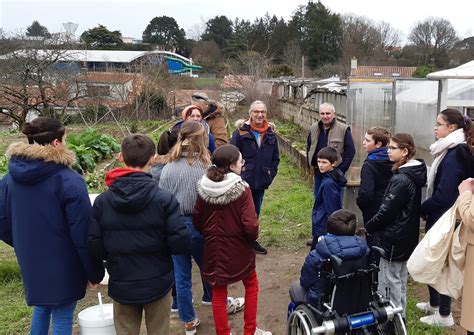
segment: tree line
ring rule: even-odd
[[[223,15],[216,16],[208,20],[202,28],[198,27],[193,40],[187,37],[185,32],[173,17],[157,16],[149,22],[142,34],[143,44],[127,44],[123,42],[121,32],[117,30],[113,31],[102,25],[83,31],[80,41],[90,49],[149,50],[157,48],[174,51],[186,57],[191,57],[207,71],[218,73],[232,72],[251,74],[263,66],[266,76],[301,75],[303,67],[302,60],[304,55],[306,72],[319,77],[338,73],[346,76],[350,70],[350,58],[356,57],[362,65],[423,66],[431,71],[469,60],[474,56],[474,37],[460,41],[452,24],[447,19],[431,17],[416,23],[411,29],[405,46],[401,47],[401,32],[384,21],[376,22],[364,16],[342,15],[332,12],[323,3],[310,1],[305,5],[299,6],[288,21],[268,14],[251,21],[237,18],[232,20]],[[48,29],[35,21],[27,30],[26,36],[49,36]]]

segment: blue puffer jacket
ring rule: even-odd
[[[337,168],[322,174],[322,179],[321,184],[315,197],[315,202],[313,208],[314,225],[312,228],[312,237],[318,237],[324,235],[327,231],[326,227],[327,223],[327,218],[335,211],[342,208],[341,193],[341,188],[347,184],[347,180],[342,172]]]
[[[271,127],[269,126],[264,136],[263,141],[259,148],[255,136],[251,133],[251,129],[250,125],[247,121],[240,126],[233,134],[230,143],[238,147],[245,162],[241,172],[242,179],[249,184],[251,189],[256,189],[263,190],[269,187],[277,173],[279,163],[280,159],[277,139]]]
[[[351,260],[356,259],[368,254],[368,248],[364,239],[356,236],[339,236],[328,234],[321,237],[316,245],[316,248],[309,253],[301,270],[300,284],[307,292],[307,298],[310,303],[316,306],[322,290],[319,272],[322,265],[322,261],[330,258],[331,255],[335,255],[343,260]]]
[[[85,183],[81,176],[69,168],[74,159],[73,153],[66,149],[22,143],[13,143],[7,152],[11,157],[9,165],[9,172],[1,183],[0,198],[3,202],[0,206],[0,238],[14,247],[20,268],[28,305],[40,305],[51,306],[74,302],[84,297],[88,280],[94,283],[100,282],[103,276],[103,268],[93,268],[87,249],[87,238],[91,215],[91,206]]]

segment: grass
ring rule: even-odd
[[[445,335],[449,334],[453,335],[457,332],[451,329],[442,328],[438,327],[432,327],[424,324],[419,321],[419,318],[425,315],[420,311],[416,308],[416,303],[420,301],[416,298],[422,290],[427,290],[426,286],[415,282],[409,279],[408,287],[407,302],[407,308],[408,332],[411,335]]]
[[[289,121],[277,118],[273,119],[275,120],[271,120],[275,123],[276,128],[276,132],[291,142],[297,149],[302,150],[306,150],[306,144],[308,133],[308,131],[304,129],[300,126]]]
[[[27,306],[25,302],[24,293],[19,270],[13,250],[13,249],[0,240],[0,301],[2,302],[0,305],[0,335],[7,334],[23,334],[27,333],[32,313],[32,308]]]
[[[196,89],[219,89],[223,79],[221,78],[193,78],[192,83],[193,88]]]
[[[281,158],[277,177],[265,194],[260,218],[261,224],[261,239],[265,245],[279,247],[283,247],[292,250],[300,249],[306,240],[311,237],[311,211],[313,203],[312,191],[307,182],[300,177],[299,173],[284,155]]]

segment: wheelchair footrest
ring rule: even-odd
[[[391,305],[378,308],[374,308],[370,311],[353,315],[337,317],[333,320],[324,321],[321,326],[314,327],[311,332],[313,334],[330,334],[350,332],[352,330],[360,328],[393,319],[395,315],[401,313],[404,309],[400,307],[393,308]]]

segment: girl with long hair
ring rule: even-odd
[[[204,235],[204,244],[203,277],[213,286],[213,298],[212,303],[215,326],[217,335],[230,335],[227,313],[227,285],[237,282],[242,281],[245,287],[244,328],[244,335],[272,335],[269,332],[256,328],[258,293],[258,283],[255,262],[255,252],[253,245],[258,236],[258,220],[254,206],[250,187],[240,176],[241,171],[244,161],[237,147],[233,145],[224,145],[215,150],[212,156],[212,164],[207,173],[198,183],[198,197],[195,207],[193,221],[194,227]]]
[[[385,253],[380,260],[379,284],[378,289],[381,294],[385,295],[397,306],[402,306],[404,310],[403,315],[405,317],[406,307],[406,291],[408,274],[407,269],[407,261],[418,243],[419,237],[421,195],[422,189],[426,182],[426,166],[423,161],[414,159],[416,149],[413,137],[406,133],[399,133],[392,136],[388,147],[388,156],[393,165],[392,169],[393,175],[388,185],[378,212],[366,223],[365,227],[372,240],[372,244],[383,249]]]
[[[70,168],[75,160],[74,154],[66,147],[66,128],[57,120],[45,117],[39,117],[23,126],[22,132],[27,136],[28,143],[20,142],[11,144],[6,154],[10,156],[9,171],[0,183],[0,239],[14,247],[22,275],[27,305],[34,306],[30,334],[36,335],[48,334],[51,321],[53,335],[71,334],[76,303],[85,296],[87,283],[99,283],[104,275],[103,268],[93,268],[89,255],[87,245],[88,231],[91,218],[91,206],[86,185],[82,177]]]
[[[202,235],[192,226],[194,206],[197,196],[196,184],[206,172],[210,164],[210,156],[205,144],[206,132],[202,124],[198,122],[185,122],[182,126],[176,143],[167,157],[166,164],[162,170],[159,183],[160,187],[171,192],[177,199],[186,224],[191,231],[191,254],[173,255],[173,259],[179,318],[183,323],[187,335],[196,333],[196,329],[200,322],[193,307],[192,288],[192,257],[195,260],[202,274],[203,240]],[[208,283],[204,283],[203,304],[209,304],[212,299],[212,290]]]
[[[426,232],[430,229],[436,222],[455,202],[459,195],[458,186],[461,182],[468,177],[469,171],[470,152],[468,147],[465,143],[471,129],[471,121],[467,116],[463,116],[457,109],[447,109],[438,114],[435,129],[435,134],[437,141],[429,147],[434,160],[429,171],[427,186],[427,196],[421,207],[421,217],[426,220]],[[451,297],[440,294],[433,288],[429,286],[429,301],[417,303],[416,307],[429,315],[419,318],[422,323],[439,326],[453,326],[454,322],[451,312]]]

